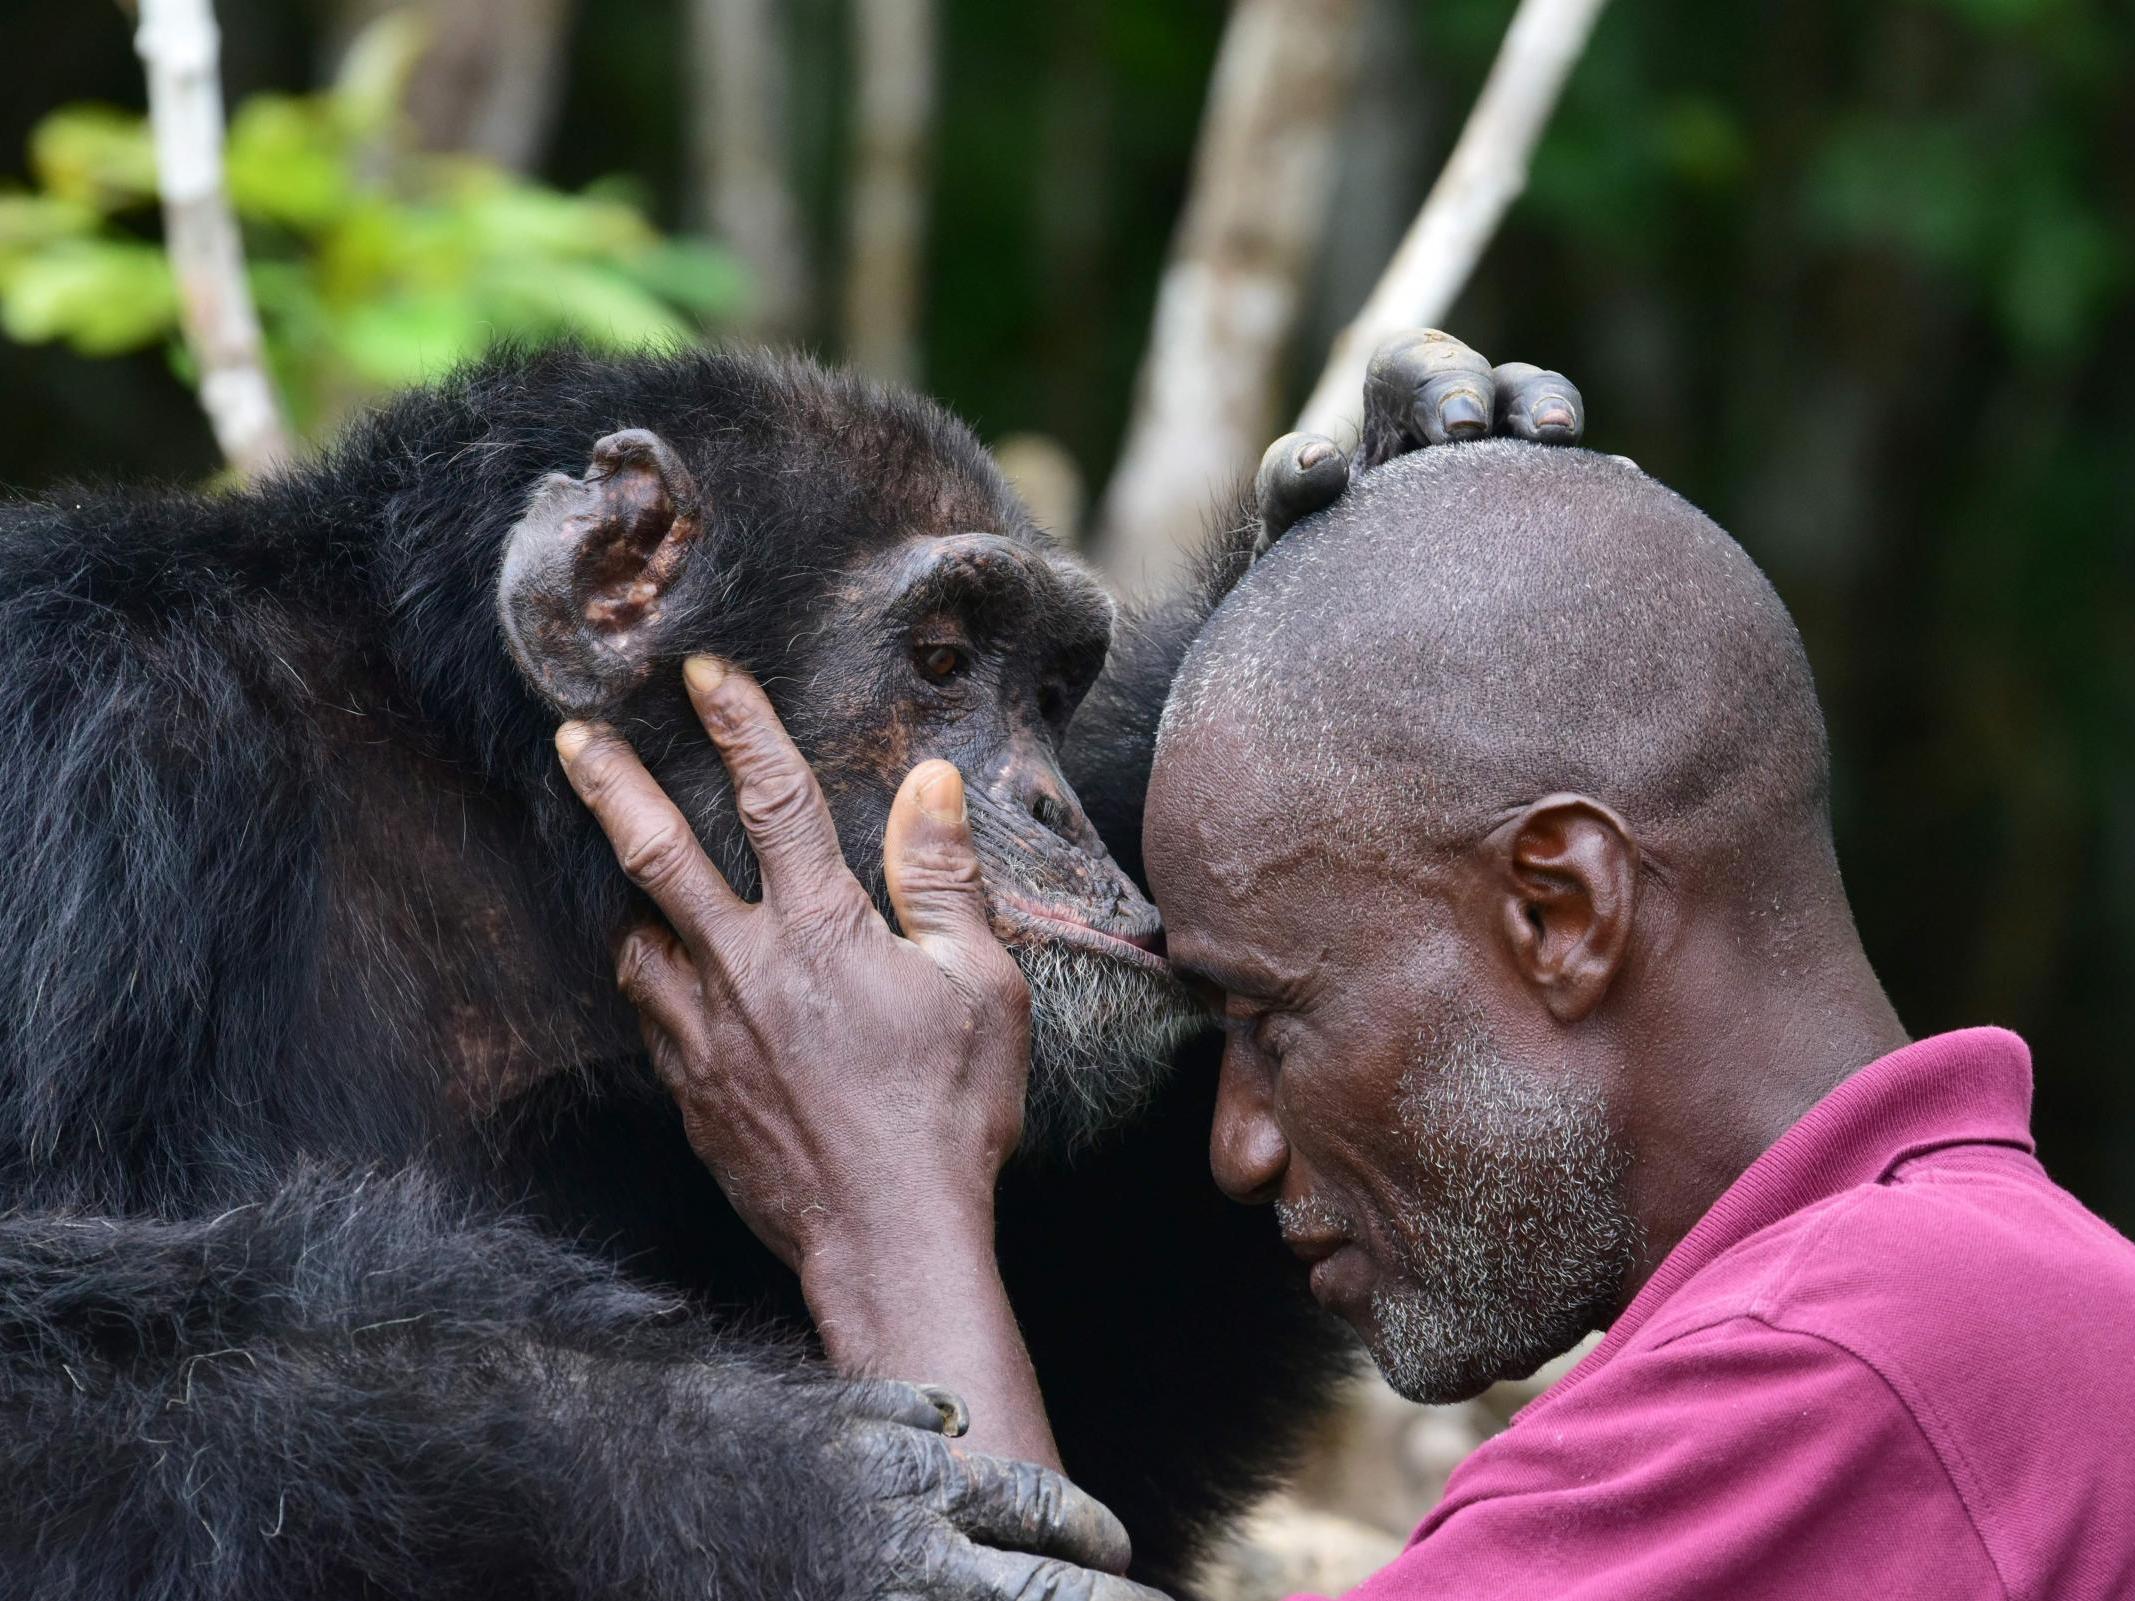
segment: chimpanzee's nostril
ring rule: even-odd
[[[1078,832],[1071,809],[1057,796],[1041,790],[1033,796],[1030,807],[1032,814],[1039,823],[1055,834],[1074,842]]]

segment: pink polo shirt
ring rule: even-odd
[[[1482,1596],[1567,1601],[1789,1598],[1944,1601],[1991,1597],[2086,1601],[2135,1599],[2135,1246],[2052,1183],[2031,1152],[2029,1051],[2013,1033],[1982,1027],[1924,1040],[1872,1063],[1833,1091],[1744,1173],[1672,1252],[1592,1353],[1461,1466],[1401,1557],[1350,1594],[1359,1601],[1445,1601]]]

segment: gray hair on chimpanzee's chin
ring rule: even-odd
[[[1167,1077],[1175,1051],[1206,1024],[1206,1016],[1172,977],[1089,951],[1055,944],[1016,942],[1009,947],[1031,991],[1032,1062],[1023,1149],[1025,1156],[1067,1158],[1142,1111]]]

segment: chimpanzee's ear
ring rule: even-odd
[[[499,581],[499,611],[513,656],[537,688],[568,716],[603,716],[643,683],[657,654],[662,610],[701,526],[702,508],[690,473],[669,445],[649,430],[631,428],[598,440],[582,478],[553,472],[538,486],[528,510],[511,531]]]

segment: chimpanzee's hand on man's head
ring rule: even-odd
[[[1280,438],[1264,453],[1255,483],[1261,526],[1256,554],[1272,545],[1297,519],[1330,506],[1356,476],[1414,449],[1494,436],[1546,444],[1576,444],[1584,431],[1584,406],[1577,388],[1560,374],[1518,362],[1496,366],[1458,340],[1437,330],[1420,330],[1395,336],[1378,347],[1367,370],[1363,428],[1353,456],[1321,434],[1293,433]]]

